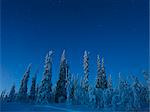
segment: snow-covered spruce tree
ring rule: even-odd
[[[45,60],[44,72],[42,82],[41,80],[41,84],[39,88],[38,92],[37,101],[36,99],[37,103],[42,104],[47,104],[51,102],[52,87],[52,81],[51,83],[52,73],[52,57],[53,53],[52,51],[48,51],[50,52],[46,55]]]
[[[95,94],[95,103],[96,101],[95,107],[98,108],[103,108],[104,106],[104,89],[103,91],[100,87],[100,89],[96,89]]]
[[[5,101],[6,90],[4,90],[1,92],[0,99],[0,103],[4,103]]]
[[[106,89],[107,87],[107,82],[105,70],[104,63],[104,58],[102,58],[101,70],[102,80],[102,89]]]
[[[32,82],[30,92],[29,99],[31,103],[35,103],[36,97],[36,73],[35,76],[32,77]]]
[[[113,92],[112,103],[113,110],[117,110],[119,106],[121,100],[120,95],[120,89],[123,82],[122,83],[121,77],[119,72],[119,79],[118,77],[119,81],[117,82],[119,82],[117,86],[117,88],[116,86]]]
[[[119,107],[120,107],[121,110],[127,110],[131,111],[132,107],[133,108],[132,104],[133,100],[133,96],[132,91],[129,90],[132,90],[130,87],[129,83],[125,80],[123,82],[122,89],[120,88],[121,89],[120,92],[120,98],[121,98]]]
[[[35,103],[36,103],[38,95],[39,89],[39,84],[36,84],[36,88],[35,95],[36,100],[35,98]]]
[[[150,95],[149,97],[150,93],[150,72],[147,71],[143,71],[142,73],[146,82],[146,85],[144,86],[144,90],[143,94],[144,92],[143,99],[145,103],[149,103],[150,101]]]
[[[107,83],[105,70],[104,63],[104,58],[102,58],[102,64],[100,64],[100,58],[98,54],[97,59],[97,75],[96,84],[96,88],[100,88],[104,90],[105,89],[107,88]]]
[[[89,106],[93,108],[97,107],[96,106],[96,91],[95,87],[91,87],[90,91],[89,92],[89,99],[90,97],[89,102]]]
[[[4,98],[4,102],[7,103],[9,99],[8,98],[9,96],[9,92],[7,92]]]
[[[84,99],[85,97],[83,93],[83,91],[82,84],[83,86],[82,82],[83,84],[83,79],[81,77],[80,82],[81,83],[77,83],[77,86],[75,91],[74,92],[75,99],[74,104],[79,104],[77,105],[82,104],[84,103]]]
[[[137,110],[141,108],[142,105],[141,98],[142,93],[141,95],[142,89],[142,85],[139,81],[138,78],[133,76],[134,83],[133,81],[132,87],[134,98],[134,102],[133,103],[135,110]]]
[[[83,66],[84,74],[82,82],[82,92],[83,96],[82,94],[83,98],[82,104],[88,104],[89,102],[89,86],[90,88],[89,83],[89,78],[88,80],[89,74],[89,55],[88,57],[89,53],[86,51],[84,52],[83,61]]]
[[[67,73],[66,77],[67,75],[66,79],[67,83],[66,81],[67,94],[67,103],[70,103],[70,98],[69,98],[71,90],[72,82],[72,77],[68,63],[66,62]]]
[[[55,83],[52,89],[52,97],[51,98],[52,102],[55,102],[55,98],[56,90],[56,83]]]
[[[108,77],[107,86],[108,88],[112,88],[112,78],[110,74]]]
[[[104,107],[111,107],[112,105],[113,89],[112,86],[112,82],[111,75],[109,75],[108,79],[108,83],[107,84],[108,88],[104,90]]]
[[[69,97],[69,102],[72,104],[77,104],[77,100],[78,100],[76,96],[75,95],[76,90],[77,88],[78,82],[78,78],[74,77],[73,77],[70,90]]]
[[[84,73],[83,82],[82,86],[86,93],[87,91],[88,93],[89,87],[89,81],[88,76],[89,78],[89,55],[88,57],[89,53],[86,51],[84,52],[83,61],[83,65]]]
[[[66,79],[67,75],[66,77],[67,73],[67,68],[65,54],[65,50],[64,50],[61,57],[60,67],[59,80],[58,79],[56,89],[55,100],[56,103],[66,102],[67,96],[67,92],[66,83],[67,83]]]
[[[119,88],[115,89],[114,94],[112,100],[113,105],[114,109],[114,110],[119,111],[133,111],[133,99],[134,101],[133,97],[134,99],[133,94],[133,92],[129,83],[121,77],[120,72],[119,75],[119,82],[118,87]]]
[[[15,87],[14,83],[10,91],[8,98],[8,102],[14,102],[16,98]]]
[[[104,64],[104,60],[102,57],[102,65],[100,62],[100,58],[98,54],[97,59],[97,73],[96,84],[95,88],[96,87],[95,93],[95,97],[96,101],[95,107],[100,108],[104,107],[104,90],[107,89],[107,83],[105,69]]]
[[[27,87],[30,73],[31,68],[31,64],[30,63],[26,71],[25,72],[25,73],[21,82],[20,88],[19,91],[17,98],[18,101],[21,102],[27,102],[28,100],[28,93],[27,95],[28,88]]]
[[[101,70],[100,57],[101,56],[97,55],[97,73],[96,84],[96,88],[102,88],[102,77]]]

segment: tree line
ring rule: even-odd
[[[41,81],[40,85],[37,85],[37,71],[35,74],[32,78],[32,81],[29,93],[28,92],[28,83],[30,75],[31,68],[31,64],[28,66],[24,74],[20,84],[19,91],[17,92],[15,88],[15,85],[13,85],[8,95],[4,92],[6,91],[2,91],[0,98],[0,103],[17,102],[23,103],[40,104],[61,103],[65,103],[75,105],[87,105],[96,108],[111,108],[114,110],[127,110],[131,111],[134,110],[138,110],[148,105],[150,101],[149,95],[150,93],[150,88],[149,86],[150,82],[149,73],[144,71],[143,75],[145,78],[146,84],[141,83],[137,77],[136,76],[132,76],[130,77],[131,81],[131,83],[126,79],[122,78],[120,74],[119,73],[118,79],[119,77],[119,81],[116,87],[112,87],[112,79],[110,74],[107,79],[105,69],[104,62],[104,58],[100,59],[100,55],[97,55],[97,73],[96,78],[95,85],[93,86],[89,84],[89,53],[85,50],[83,57],[83,68],[84,74],[82,78],[78,76],[73,75],[70,71],[70,68],[65,55],[65,50],[64,50],[61,56],[60,65],[59,75],[59,79],[57,80],[56,87],[52,86],[52,68],[53,60],[52,62],[53,52],[49,51],[46,55],[45,59],[43,77]]]

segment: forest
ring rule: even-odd
[[[32,78],[31,88],[28,86],[31,70],[32,65],[30,63],[24,74],[20,84],[19,90],[16,90],[15,84],[13,84],[9,93],[6,93],[6,90],[2,91],[0,97],[0,101],[1,105],[10,104],[17,103],[15,104],[48,105],[62,104],[69,105],[73,107],[77,105],[81,106],[85,105],[92,109],[101,110],[105,110],[109,109],[113,111],[149,111],[150,93],[150,83],[149,72],[145,71],[141,72],[145,80],[145,82],[140,81],[136,75],[132,75],[128,80],[123,78],[119,72],[118,77],[119,81],[118,81],[116,86],[113,86],[112,81],[111,75],[107,75],[105,70],[104,59],[97,55],[97,70],[96,79],[94,85],[90,85],[89,80],[89,52],[85,51],[83,57],[83,77],[79,77],[78,75],[73,75],[70,70],[70,67],[67,61],[65,54],[65,49],[61,56],[60,64],[59,77],[56,84],[52,84],[52,77],[53,75],[52,70],[53,60],[52,62],[53,55],[53,51],[49,51],[46,55],[44,65],[43,77],[41,80],[40,85],[37,85],[37,72]]]

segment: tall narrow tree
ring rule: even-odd
[[[104,58],[102,58],[101,70],[102,80],[102,89],[106,89],[107,87],[107,82],[105,70],[104,63]]]
[[[32,82],[30,92],[30,96],[29,97],[31,102],[34,103],[36,99],[36,73],[32,78]]]
[[[42,78],[41,84],[38,91],[37,102],[37,103],[44,104],[49,104],[47,103],[51,102],[52,85],[51,79],[52,77],[52,56],[53,52],[52,51],[48,51],[50,52],[46,55],[45,60],[45,64],[44,69],[45,67],[44,71],[43,80]]]
[[[112,88],[112,79],[110,74],[108,77],[108,83],[107,84],[108,88]]]
[[[5,102],[6,90],[3,90],[0,95],[0,102]]]
[[[72,104],[77,104],[77,100],[80,100],[76,98],[75,93],[77,88],[78,82],[78,78],[74,76],[72,79],[72,82],[70,86],[71,86],[68,99],[70,100],[68,101]]]
[[[16,97],[15,88],[15,86],[14,83],[10,91],[8,98],[9,102],[11,102],[15,101]]]
[[[27,100],[28,93],[27,95],[28,87],[27,86],[29,78],[31,68],[31,64],[30,63],[26,71],[25,72],[23,79],[22,79],[19,91],[17,99],[21,102],[26,102]]]
[[[83,67],[84,73],[83,80],[81,82],[82,86],[81,84],[82,89],[81,87],[82,90],[81,91],[82,94],[80,95],[83,96],[83,99],[79,99],[83,101],[80,102],[83,104],[88,104],[89,102],[89,88],[90,90],[89,81],[89,55],[88,57],[89,53],[86,51],[84,52],[83,61]]]
[[[56,88],[55,99],[56,104],[57,103],[61,102],[65,102],[67,98],[66,84],[67,82],[66,78],[67,72],[67,67],[65,55],[65,50],[64,50],[61,57],[60,67],[59,80],[58,79]]]
[[[101,88],[102,86],[102,77],[101,70],[100,57],[101,56],[97,55],[97,73],[96,84],[96,88]]]
[[[70,101],[68,100],[70,100],[69,96],[71,91],[72,80],[72,76],[70,70],[68,63],[67,62],[66,68],[67,66],[67,75],[66,79],[67,83],[66,81],[67,94],[67,102],[70,103]]]
[[[83,84],[82,85],[84,90],[85,88],[85,91],[88,91],[89,89],[89,78],[88,80],[89,74],[89,55],[88,57],[89,53],[86,51],[84,52],[83,61],[83,67],[84,71]]]

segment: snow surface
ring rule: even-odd
[[[53,103],[54,104],[44,105],[37,105],[37,104],[35,105],[31,104],[15,103],[1,103],[0,106],[0,112],[5,112],[3,111],[8,112],[8,111],[17,112],[84,112],[82,111],[91,112],[115,112],[112,108],[104,108],[100,109],[89,107],[91,106],[83,105],[71,105],[67,104],[69,105],[63,103],[59,104]],[[135,112],[149,112],[149,110],[148,105],[146,106],[141,109]],[[118,112],[124,112],[120,110],[119,111],[115,111]]]
[[[72,105],[58,104],[42,105],[37,105],[27,104],[11,103],[5,103],[1,104],[0,112],[1,111],[19,111],[26,112],[33,111],[31,112],[43,111],[47,111],[45,112],[49,111],[49,112],[51,111],[55,112],[59,111],[68,112],[74,112],[87,111],[91,111],[95,109],[91,109],[86,106],[82,105],[83,106],[79,105],[71,106]]]

